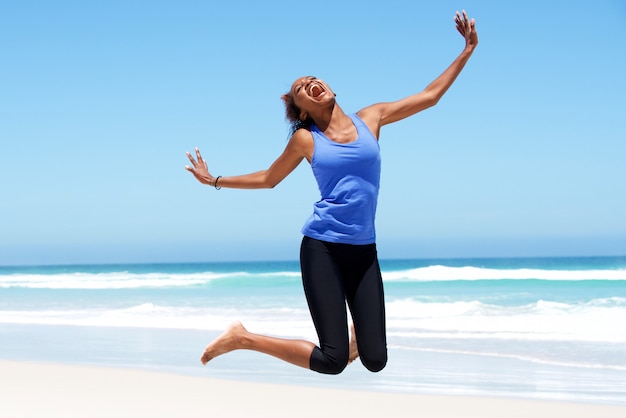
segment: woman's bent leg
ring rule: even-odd
[[[337,374],[342,372],[348,363],[350,353],[345,294],[343,281],[339,269],[334,260],[333,248],[337,246],[310,238],[304,237],[301,248],[301,264],[303,285],[311,315],[319,338],[320,346],[314,348],[311,357],[310,366],[312,370],[327,374]]]
[[[251,333],[246,330],[240,322],[234,322],[218,337],[206,347],[200,360],[204,364],[218,356],[235,350],[242,349],[251,350],[264,353],[301,367],[309,368],[311,354],[315,345],[310,342],[302,340],[283,339],[256,334]]]

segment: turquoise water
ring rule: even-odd
[[[303,293],[297,262],[249,262],[235,263],[0,267],[0,359],[61,361],[129,367],[145,367],[213,377],[431,393],[479,394],[618,403],[626,402],[626,257],[578,258],[413,260],[381,260],[385,290],[390,361],[383,373],[371,374],[355,363],[342,375],[331,378],[287,365],[257,353],[241,352],[215,359],[206,369],[197,362],[203,346],[235,318],[254,332],[316,341]]]

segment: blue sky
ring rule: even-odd
[[[463,73],[438,106],[382,130],[383,174],[377,226],[380,258],[626,255],[626,7],[621,0],[553,2],[451,1],[425,2],[390,0],[380,4],[359,1],[271,2],[149,1],[25,1],[0,3],[1,94],[0,101],[0,265],[35,264],[297,259],[301,228],[319,194],[306,161],[275,190],[215,190],[197,183],[185,169],[185,152],[199,146],[213,174],[226,176],[266,169],[287,144],[287,126],[280,97],[300,75],[316,75],[330,83],[342,108],[350,113],[375,102],[394,100],[421,90],[453,61],[464,45],[453,24],[454,11],[465,8],[476,19],[480,44]]]

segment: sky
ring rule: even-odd
[[[200,184],[183,168],[188,162],[184,153],[199,147],[213,175],[239,175],[267,168],[287,145],[288,129],[280,97],[299,76],[314,75],[327,81],[337,95],[338,104],[349,114],[376,102],[396,100],[422,90],[454,60],[465,46],[453,23],[454,11],[464,9],[475,19],[480,43],[463,72],[437,106],[382,129],[380,141],[383,165],[377,220],[377,241],[380,258],[536,257],[626,255],[626,4],[622,1],[436,1],[390,0],[379,2],[320,0],[315,2],[271,1],[38,1],[0,2],[0,265],[191,262],[258,260],[295,260],[298,256],[301,228],[320,195],[306,160],[274,190],[216,190]]]

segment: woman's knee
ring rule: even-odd
[[[325,371],[321,372],[323,373],[333,375],[337,375],[343,372],[347,366],[348,362],[347,357],[345,361],[337,361],[328,363]]]
[[[335,352],[333,353],[324,352],[317,347],[312,352],[310,364],[312,370],[325,374],[336,375],[341,373],[346,367],[348,363],[348,353],[346,349],[344,354]]]
[[[386,365],[387,361],[387,354],[386,349],[384,352],[380,353],[375,356],[360,356],[362,364],[371,372],[378,372],[384,369]]]

